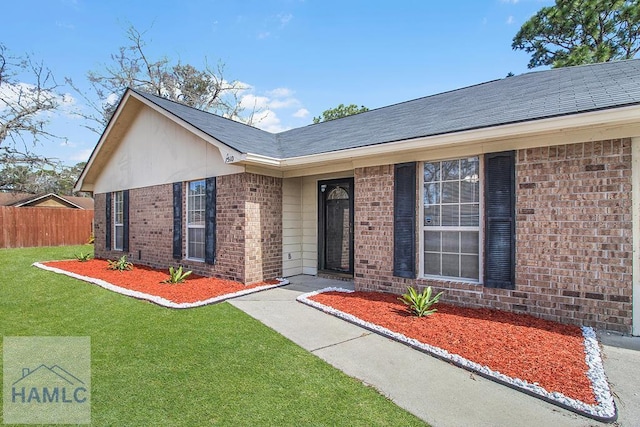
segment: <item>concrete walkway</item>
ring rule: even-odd
[[[300,294],[328,287],[352,288],[352,283],[306,276],[295,276],[288,286],[245,296],[229,301],[235,306],[347,374],[375,388],[398,405],[436,427],[459,426],[595,426],[606,425],[578,415],[470,373],[399,343],[380,336],[295,301]],[[604,335],[604,363],[619,413],[617,425],[626,427],[640,426],[640,339]]]

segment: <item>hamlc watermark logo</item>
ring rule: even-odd
[[[90,337],[3,337],[3,418],[5,423],[18,424],[87,424],[91,422],[90,363]]]

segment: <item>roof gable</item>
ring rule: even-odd
[[[281,159],[305,156],[411,139],[491,127],[640,104],[640,60],[629,60],[539,71],[501,79],[387,106],[344,118],[307,126],[274,134],[146,93],[135,91],[139,95],[239,152]]]
[[[355,115],[274,134],[150,94],[128,89],[89,160],[76,186],[77,190],[92,191],[92,186],[83,184],[94,182],[105,162],[142,108],[152,108],[220,149],[225,163],[242,162],[277,168],[325,161],[336,154],[345,157],[361,155],[348,150],[365,148],[377,152],[397,150],[397,142],[414,146],[427,138],[448,139],[447,145],[454,143],[449,139],[472,132],[476,138],[486,130],[503,130],[510,125],[519,125],[513,132],[521,131],[521,125],[531,124],[549,131],[561,131],[566,125],[565,117],[586,117],[589,112],[623,111],[624,107],[640,107],[640,60],[626,60],[533,72],[505,78],[387,106]],[[595,127],[599,120],[612,120],[603,114],[590,120]],[[635,120],[636,110],[627,113],[625,120]],[[559,119],[549,125],[544,119]]]
[[[193,126],[231,148],[241,153],[255,153],[270,157],[279,158],[283,157],[282,151],[277,143],[275,135],[251,126],[207,112],[190,107],[167,99],[132,89],[131,90],[159,107]]]

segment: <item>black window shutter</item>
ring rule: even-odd
[[[122,247],[123,252],[129,252],[129,190],[124,190],[123,193],[123,249]]]
[[[112,193],[106,193],[105,202],[105,250],[110,251],[112,247]]]
[[[416,215],[416,163],[395,164],[394,177],[394,243],[393,262],[394,276],[406,278],[415,278],[415,237]]]
[[[216,244],[216,177],[210,177],[206,179],[205,200],[206,209],[205,212],[205,263],[210,264],[215,264]]]
[[[182,259],[182,182],[173,183],[173,259]]]
[[[492,153],[485,155],[485,247],[484,278],[485,286],[494,288],[515,289],[515,151]]]

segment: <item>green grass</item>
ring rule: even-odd
[[[371,388],[337,370],[227,303],[186,310],[172,310],[110,292],[77,280],[29,266],[35,261],[72,258],[79,252],[91,250],[90,246],[19,249],[0,249],[0,264],[3,273],[0,282],[0,331],[3,336],[90,336],[92,364],[92,425],[158,425],[347,425],[351,426],[398,425],[425,425],[420,420],[395,405]]]

